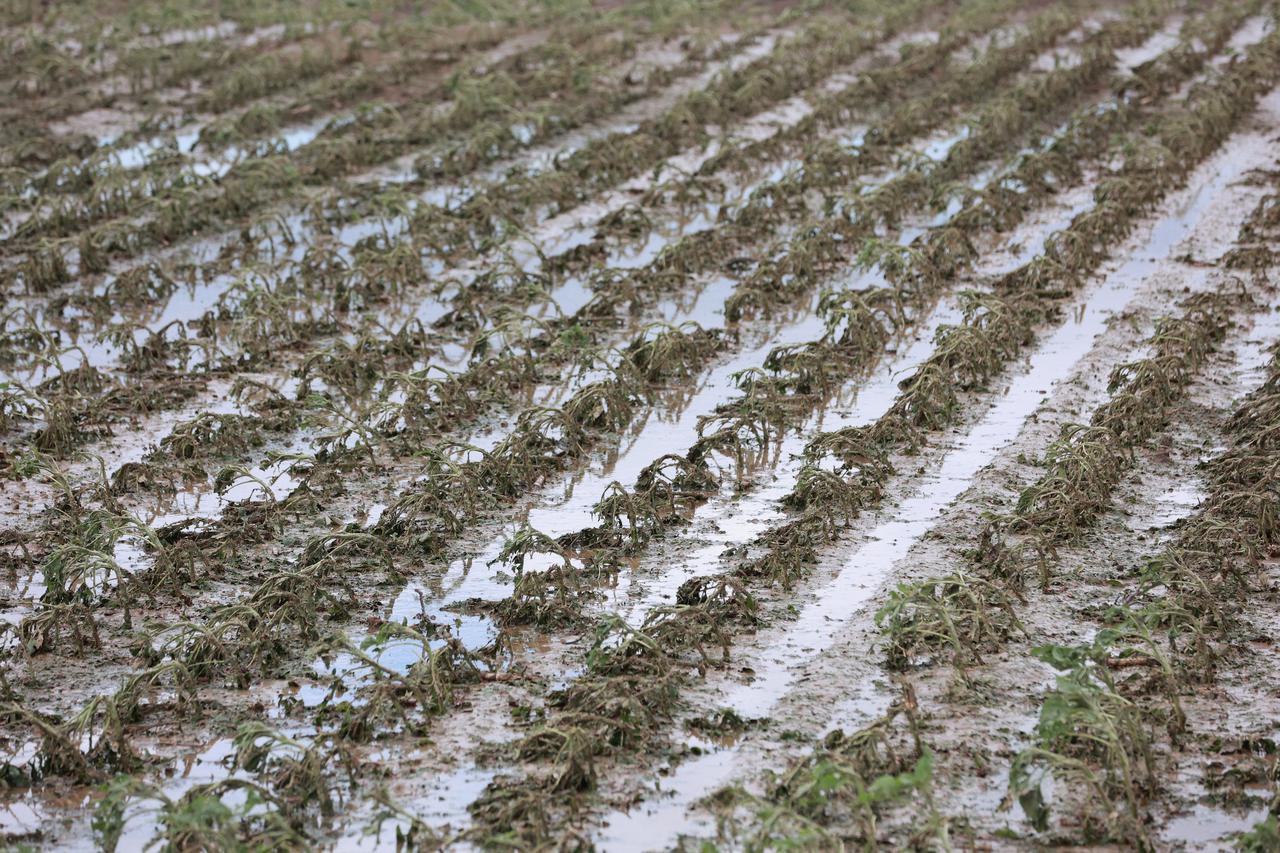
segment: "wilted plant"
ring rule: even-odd
[[[1108,665],[1108,645],[1105,639],[1083,647],[1042,646],[1034,649],[1033,655],[1064,673],[1057,678],[1056,688],[1045,698],[1035,733],[1035,744],[1024,749],[1015,760],[1010,775],[1008,802],[1017,799],[1033,825],[1042,830],[1047,827],[1049,811],[1041,789],[1041,778],[1050,772],[1083,786],[1088,793],[1086,820],[1102,822],[1098,829],[1107,834],[1139,844],[1149,843],[1140,808],[1154,790],[1156,769],[1147,723],[1139,706],[1119,693]]]
[[[1014,612],[1013,601],[1007,593],[991,582],[963,573],[957,573],[946,577],[901,585],[889,595],[889,600],[876,613],[875,620],[884,635],[889,668],[901,670],[914,666],[922,657],[935,658],[944,651],[949,652],[952,665],[962,672],[968,663],[981,665],[983,651],[1000,645],[1016,632],[1026,633]]]

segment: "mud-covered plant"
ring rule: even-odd
[[[260,722],[250,722],[242,725],[234,737],[233,769],[251,772],[285,805],[290,814],[299,815],[314,807],[322,819],[332,818],[340,805],[337,792],[329,775],[333,764],[347,764],[347,771],[351,772],[349,757],[344,754],[342,744],[337,742],[327,750],[319,743],[308,744],[279,732]]]
[[[367,835],[376,838],[380,837],[385,824],[390,822],[395,824],[394,843],[397,851],[437,850],[445,844],[438,830],[395,800],[385,786],[378,786],[367,798],[379,807],[365,831]]]
[[[575,725],[563,726],[546,725],[539,727],[522,738],[517,747],[518,758],[527,761],[546,761],[551,763],[553,768],[548,783],[550,793],[558,794],[594,790],[596,783],[595,757],[608,744],[599,740],[596,732]]]
[[[889,668],[899,670],[907,669],[923,660],[935,660],[946,653],[952,665],[962,672],[968,664],[983,664],[982,652],[997,647],[1015,633],[1025,632],[1015,614],[1013,598],[1000,587],[979,577],[961,572],[949,576],[901,585],[890,593],[889,600],[876,612],[875,621],[882,633]]]
[[[588,671],[602,676],[644,674],[656,677],[666,675],[673,663],[659,642],[641,630],[630,626],[621,616],[611,615],[600,622],[587,658]]]
[[[1015,510],[1015,529],[1033,529],[1051,527],[1059,539],[1076,533],[1104,507],[1131,454],[1130,448],[1112,431],[1106,428],[1069,425],[1063,429],[1063,437],[1049,448],[1045,457],[1050,472],[1020,494]]]
[[[1180,651],[1175,644],[1176,634],[1165,629],[1172,618],[1183,616],[1171,612],[1178,607],[1177,602],[1169,602],[1170,608],[1156,604],[1143,608],[1131,608],[1095,637],[1095,643],[1109,646],[1108,666],[1115,668],[1133,667],[1152,670],[1152,678],[1142,683],[1127,683],[1122,686],[1131,696],[1154,690],[1162,694],[1170,705],[1165,726],[1172,741],[1177,744],[1186,728],[1187,720],[1180,696],[1186,686]],[[1192,636],[1181,638],[1189,643],[1188,651],[1195,655],[1197,648],[1203,649],[1205,642],[1201,627],[1194,620],[1182,618],[1181,632]]]
[[[842,846],[838,839],[849,831],[842,826],[838,834],[828,829],[827,824],[853,823],[851,835],[861,841],[861,848],[868,851],[877,849],[880,842],[877,827],[879,812],[908,801],[916,794],[926,792],[932,780],[933,754],[926,751],[909,770],[899,773],[887,773],[867,778],[835,756],[816,758],[809,764],[793,769],[768,800],[747,801],[758,827],[748,840],[750,849],[771,849],[792,844],[817,847]]]
[[[24,651],[29,655],[60,648],[64,638],[69,638],[73,644],[77,656],[83,655],[87,646],[100,647],[101,643],[98,627],[91,608],[81,600],[59,603],[45,603],[35,612],[23,618],[17,629]]]
[[[915,757],[895,745],[899,737],[892,724],[905,708],[896,702],[889,712],[856,732],[833,731],[807,754],[794,761],[781,773],[769,772],[764,794],[754,794],[739,786],[723,789],[711,797],[711,804],[722,813],[721,834],[746,849],[809,848],[841,848],[851,839],[863,850],[875,850],[887,842],[878,829],[881,817],[890,810],[918,802],[923,807],[924,819],[913,822],[912,846],[949,848],[947,821],[934,808],[932,789],[934,754],[926,747],[920,747]],[[737,815],[744,809],[749,817],[745,822]]]
[[[1264,853],[1280,848],[1280,824],[1274,814],[1270,814],[1246,832],[1241,834],[1236,840],[1236,849],[1242,853]]]
[[[540,571],[520,570],[514,577],[512,593],[494,606],[494,613],[507,625],[537,625],[545,628],[581,624],[584,614],[584,604],[599,596],[598,584],[592,583],[596,576],[586,574],[573,563],[566,561]]]
[[[337,720],[339,737],[364,742],[388,732],[387,725],[397,725],[410,732],[421,731],[426,719],[444,712],[453,706],[455,690],[461,685],[478,681],[486,669],[484,661],[466,648],[457,638],[448,635],[435,642],[412,628],[398,623],[385,623],[378,632],[357,644],[344,634],[335,634],[317,650],[321,658],[329,664],[347,659],[351,660],[349,671],[337,678],[319,713],[321,718]],[[413,656],[412,663],[403,668],[384,661],[384,651],[392,646]],[[348,676],[358,679],[357,701],[336,700],[346,689],[345,680]]]
[[[593,513],[600,521],[600,530],[609,532],[617,544],[625,543],[632,548],[643,547],[662,526],[664,519],[658,512],[664,507],[655,504],[644,496],[630,493],[620,482],[614,481],[606,489],[593,509]],[[592,536],[593,540],[600,537]]]
[[[96,841],[101,848],[112,853],[116,851],[130,822],[145,815],[155,823],[155,833],[148,844],[171,850],[236,850],[259,846],[288,851],[309,850],[314,843],[301,828],[290,821],[284,804],[267,788],[247,780],[229,779],[195,786],[174,798],[160,788],[134,777],[120,776],[105,786],[105,795],[95,808],[92,823]]]
[[[36,736],[37,742],[31,773],[33,778],[48,776],[64,776],[83,784],[100,782],[112,771],[130,772],[139,767],[139,758],[134,749],[116,705],[108,696],[95,696],[74,715],[64,720],[38,712],[16,702],[9,703],[0,709],[9,721],[29,726]]]
[[[528,525],[527,524],[505,541],[499,555],[494,561],[511,565],[518,574],[524,571],[526,560],[533,555],[542,554],[553,556],[567,564],[571,559],[571,553],[554,538]]]
[[[729,663],[731,636],[718,604],[736,602],[731,595],[728,599],[709,599],[698,605],[667,605],[656,607],[648,613],[637,635],[643,637],[664,655],[674,657],[683,652],[692,653],[694,664],[701,675],[713,667],[725,668]]]
[[[155,530],[132,515],[120,514],[105,510],[93,510],[72,521],[73,529],[64,541],[51,550],[41,566],[47,586],[42,599],[54,605],[73,602],[94,604],[98,598],[106,598],[108,590],[122,605],[125,628],[132,627],[131,617],[137,581],[133,573],[120,564],[116,556],[118,544],[126,538],[137,539],[158,555],[168,551]]]

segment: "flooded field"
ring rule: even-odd
[[[709,2],[269,3],[13,3],[0,9],[0,312],[0,824],[7,850],[337,850],[1280,850],[1280,112],[1280,6],[1271,0]]]

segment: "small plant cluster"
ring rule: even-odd
[[[871,852],[891,842],[879,825],[882,815],[895,808],[910,807],[923,810],[905,847],[950,849],[948,822],[934,806],[932,790],[933,754],[923,741],[914,690],[903,682],[903,695],[884,715],[851,734],[835,728],[819,744],[780,773],[768,775],[763,795],[753,794],[741,785],[722,789],[710,797],[710,806],[719,813],[720,839],[742,849],[765,850],[792,847],[803,849],[846,849],[855,846]],[[908,732],[901,732],[897,719],[906,718]],[[900,744],[908,733],[911,748],[903,749]]]
[[[94,812],[92,824],[97,844],[107,852],[119,849],[130,822],[150,807],[157,833],[146,842],[174,849],[245,849],[254,845],[283,850],[313,850],[317,837],[329,828],[342,802],[343,790],[332,779],[333,769],[343,768],[351,784],[357,771],[347,745],[337,738],[314,739],[306,744],[258,722],[241,725],[233,739],[228,778],[192,786],[176,797],[169,795],[164,789],[132,776],[118,775],[105,788],[105,795]]]

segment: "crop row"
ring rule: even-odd
[[[316,313],[310,306],[311,291],[294,295],[282,288],[263,289],[255,278],[250,278],[228,293],[217,309],[219,315],[249,312],[249,316],[240,318],[232,327],[232,335],[237,328],[253,334],[253,338],[243,341],[242,346],[248,351],[234,357],[242,365],[246,355],[257,360],[256,355],[278,351],[282,341],[297,341],[311,333],[333,328],[333,315],[326,312],[316,319],[308,319]],[[336,269],[340,276],[335,285],[341,292],[364,293],[374,299],[377,295],[361,285],[361,280],[385,289],[390,284],[393,289],[400,289],[396,281],[412,282],[419,267],[395,243],[356,254],[356,265],[346,275],[341,272],[343,266],[339,258],[336,264],[322,261],[322,257],[310,252],[304,260],[304,269],[311,272],[303,279],[315,285],[324,286],[331,280],[328,275],[318,276],[316,266],[323,263],[330,269]],[[179,339],[171,341],[172,329],[168,329],[157,335],[151,335],[140,353],[145,360],[138,362],[140,368],[164,362],[166,356],[179,358],[179,367],[187,363],[194,341]],[[740,217],[751,221],[760,233],[784,221],[781,216],[766,213],[780,196],[774,193],[762,193],[759,199],[748,205]],[[628,276],[645,285],[644,295],[653,292],[656,286],[670,287],[673,282],[669,267],[671,255],[658,259],[653,268],[657,272],[642,270]],[[608,310],[607,306],[590,303],[539,340],[553,342],[561,329],[571,329],[583,319]],[[68,411],[75,422],[75,409],[100,414],[111,410],[101,405],[101,397],[78,401],[76,405],[59,407],[56,400],[41,407],[47,412]],[[631,288],[619,286],[616,275],[600,275],[596,288],[611,290],[625,295]],[[484,295],[486,288],[467,288],[468,304],[456,308],[471,315],[483,310],[479,304],[472,304],[477,293]],[[148,292],[150,283],[165,284],[166,278],[152,272],[138,283]],[[697,249],[705,250],[710,245],[714,245],[714,238],[700,235],[694,240]],[[741,242],[741,234],[725,237],[726,228],[719,228],[714,231],[726,241]],[[808,186],[784,186],[786,193],[800,196]],[[56,394],[59,384],[67,387],[67,376],[61,382],[51,381],[47,383],[48,389]],[[44,434],[73,435],[71,429],[53,430],[47,426]],[[63,445],[46,440],[37,445],[51,450]],[[508,299],[499,277],[496,293],[500,299]],[[127,326],[121,341],[128,344],[132,336]],[[677,258],[689,241],[682,241],[675,251]],[[403,346],[393,339],[386,343],[403,351]],[[691,263],[677,261],[685,271],[690,271]],[[782,206],[792,215],[796,213],[794,205]],[[300,309],[305,312],[299,319],[291,316]],[[387,356],[386,344],[376,349]],[[211,317],[199,325],[208,329]],[[81,369],[80,373],[94,373],[93,369]],[[97,379],[109,387],[114,384]],[[727,249],[715,249],[716,255]],[[533,347],[543,346],[535,340]],[[281,284],[289,285],[292,277]],[[111,394],[119,393],[112,387]]]
[[[395,115],[374,110],[363,122],[339,126],[298,149],[287,159],[276,158],[244,163],[216,182],[216,192],[198,206],[202,213],[197,219],[188,210],[175,220],[172,215],[148,217],[143,229],[122,233],[109,224],[85,232],[79,243],[107,256],[129,256],[180,235],[206,230],[228,219],[235,221],[282,199],[306,183],[326,183],[357,168],[366,169],[405,154],[453,130],[466,129],[476,142],[454,149],[465,157],[468,151],[486,157],[494,144],[504,147],[543,138],[547,131],[562,132],[615,103],[635,97],[630,86],[586,85],[588,78],[572,70],[582,64],[574,52],[566,52],[544,65],[531,66],[521,80],[494,74],[476,82],[456,108],[439,114],[425,105],[407,114]],[[788,56],[803,66],[829,54],[820,49],[835,37],[849,37],[848,30],[826,31],[816,28],[813,35],[797,37],[769,56],[713,83],[708,94],[721,95],[772,77],[775,70],[788,68]],[[569,97],[552,106],[554,121],[529,127],[523,136],[512,135],[508,115],[521,113],[560,92]],[[600,47],[622,53],[613,60],[624,59],[633,46],[624,40],[605,42]],[[162,212],[174,213],[177,209],[171,204],[161,204]],[[229,208],[225,200],[237,200]]]
[[[683,681],[681,661],[691,654],[698,667],[712,665],[711,651],[723,648],[727,655],[730,638],[740,627],[754,623],[753,607],[746,588],[756,574],[752,566],[727,575],[698,578],[683,587],[677,605],[653,610],[642,627],[633,627],[612,616],[601,623],[588,660],[588,674],[553,697],[549,719],[514,747],[521,760],[543,760],[549,765],[549,777],[497,781],[473,807],[473,816],[486,832],[513,830],[537,833],[550,818],[542,795],[574,767],[589,766],[589,757],[631,748],[645,740],[645,732],[662,728]],[[1148,171],[1150,163],[1143,157],[1129,158],[1118,174],[1144,201],[1115,209],[1128,223],[1173,186],[1217,143],[1200,144],[1195,137],[1172,133],[1192,115],[1216,114],[1222,134],[1273,81],[1268,70],[1277,41],[1273,38],[1251,52],[1250,57],[1223,80],[1195,90],[1187,110],[1175,110],[1157,119],[1161,139],[1185,140],[1185,147],[1171,144],[1163,168]],[[991,356],[979,349],[966,363],[944,346],[932,364],[946,363],[958,372],[947,387],[971,387],[974,376],[990,376],[1028,339],[1031,327],[1020,323],[1002,330],[1002,339],[1012,342]],[[909,412],[929,413],[932,419],[905,420],[902,405],[895,404],[885,422],[908,426],[901,437],[915,443],[956,407],[910,407]],[[1008,315],[993,313],[991,303],[972,312],[964,327],[985,335],[995,334]],[[1050,253],[1021,268],[1006,281],[1005,293],[1042,266]],[[888,453],[864,453],[860,477],[875,477],[885,468],[874,463]],[[1072,277],[1101,260],[1099,254],[1079,258],[1069,271]],[[1084,213],[1064,235],[1089,227],[1093,217]],[[921,381],[907,380],[903,399],[910,400]],[[1052,302],[1061,294],[1038,292],[1027,297]],[[927,364],[915,377],[927,376],[934,366]],[[587,781],[591,775],[578,770],[574,778]],[[873,487],[862,487],[859,492],[874,497]],[[942,332],[940,344],[956,333]],[[1128,226],[1112,232],[1114,241]]]

